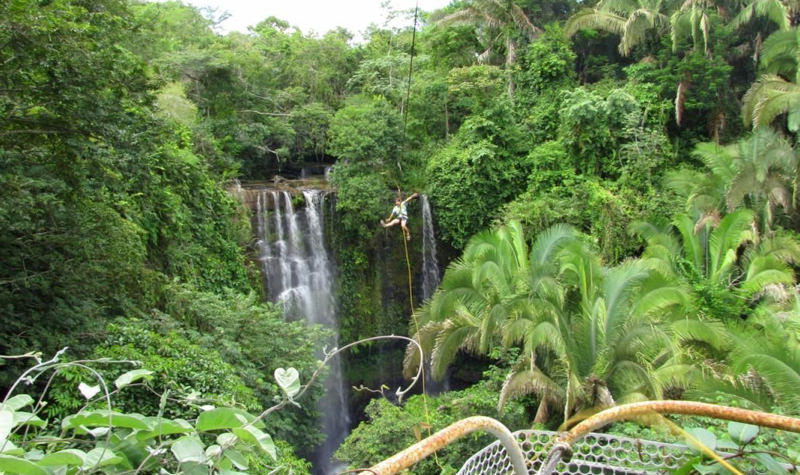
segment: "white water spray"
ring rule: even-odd
[[[303,319],[310,323],[323,325],[333,330],[335,336],[338,329],[332,287],[332,266],[325,247],[324,232],[324,192],[320,190],[310,190],[302,191],[306,206],[296,211],[292,202],[292,195],[287,191],[261,190],[257,201],[259,244],[266,281],[266,290],[271,299],[282,303],[285,318],[290,320]],[[339,360],[335,357],[329,364],[329,371],[325,386],[326,392],[319,405],[326,441],[315,451],[314,472],[325,474],[332,473],[330,457],[346,436],[350,427],[350,419]],[[327,344],[329,352],[338,345],[338,335]],[[270,217],[268,202],[272,205]]]

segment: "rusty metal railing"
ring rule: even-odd
[[[479,430],[488,432],[496,436],[504,447],[509,455],[513,469],[515,475],[524,475],[528,473],[522,451],[508,428],[498,421],[489,417],[479,416],[474,416],[459,421],[383,461],[367,470],[360,472],[364,475],[387,475],[394,474],[413,465],[441,448],[466,435]]]

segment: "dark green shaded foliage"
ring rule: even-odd
[[[293,153],[294,157],[310,160],[320,160],[325,157],[327,141],[327,132],[332,116],[330,109],[321,103],[311,103],[297,108],[292,111],[291,120],[293,128],[295,132],[295,145]]]
[[[330,336],[330,331],[317,327],[311,327],[303,322],[285,322],[281,316],[281,311],[276,305],[259,303],[254,293],[244,295],[229,291],[219,294],[197,291],[188,286],[174,284],[165,288],[165,310],[170,316],[161,315],[159,325],[155,330],[161,332],[181,330],[172,319],[181,323],[188,338],[202,347],[218,352],[222,359],[233,366],[235,372],[252,392],[262,407],[270,407],[281,394],[272,377],[274,369],[293,367],[299,371],[302,383],[308,380],[319,364],[316,357]],[[320,442],[322,435],[314,422],[318,416],[315,403],[321,395],[324,376],[303,398],[301,407],[291,407],[277,413],[267,421],[271,432],[295,444],[300,448],[310,448]]]
[[[714,138],[722,140],[735,136],[740,130],[738,121],[732,119],[739,116],[740,98],[745,90],[732,78],[733,69],[725,60],[722,51],[708,58],[700,52],[694,52],[684,55],[676,55],[668,48],[662,48],[654,61],[630,66],[625,70],[629,81],[654,85],[659,99],[673,102],[680,101],[681,119],[679,125],[674,110],[667,124],[669,134],[679,139],[679,147],[676,151],[685,162],[695,143]]]
[[[452,68],[447,75],[447,125],[448,133],[455,133],[462,124],[470,115],[488,113],[489,109],[493,108],[503,93],[504,83],[504,73],[498,66],[484,65],[473,65],[459,68]]]
[[[335,454],[336,458],[348,463],[350,467],[369,467],[387,458],[428,435],[426,424],[430,423],[431,434],[465,417],[480,415],[496,418],[512,430],[517,430],[527,423],[523,408],[519,403],[513,402],[507,406],[502,414],[497,414],[497,400],[503,373],[495,367],[484,380],[464,390],[448,392],[435,397],[412,396],[400,407],[381,398],[373,400],[366,408],[367,420],[358,425]],[[437,452],[439,467],[433,457],[428,457],[415,466],[414,472],[424,474],[455,470],[461,467],[468,457],[495,440],[493,436],[480,432],[464,438]]]
[[[128,190],[122,191],[126,162],[145,152],[139,143],[129,141],[140,120],[149,120],[146,108],[150,101],[142,63],[117,43],[129,25],[123,1],[77,3],[60,1],[42,7],[35,2],[8,2],[0,8],[2,20],[0,89],[4,90],[0,103],[5,116],[0,130],[2,201],[2,250],[0,300],[3,310],[2,353],[15,354],[35,348],[50,352],[65,344],[90,341],[87,333],[103,326],[103,319],[114,314],[147,291],[143,265],[146,257],[142,224],[128,215]]]
[[[45,6],[17,2],[4,6],[3,70],[0,79],[7,93],[3,95],[3,107],[9,111],[0,136],[2,148],[3,246],[2,304],[7,321],[3,352],[12,355],[35,347],[48,353],[67,344],[86,352],[94,334],[112,317],[157,305],[160,273],[181,279],[205,290],[248,289],[249,279],[239,245],[247,228],[238,208],[215,181],[201,158],[194,154],[185,129],[175,128],[151,114],[153,96],[144,63],[123,46],[133,36],[131,19],[123,2],[107,1],[85,2],[58,1]]]
[[[546,174],[538,172],[544,186],[556,182],[553,186],[546,188],[535,187],[535,177],[531,180],[532,186],[504,208],[503,220],[520,220],[530,235],[536,235],[556,223],[567,223],[593,237],[604,260],[608,262],[617,262],[638,248],[637,240],[628,235],[627,228],[631,222],[662,213],[671,206],[668,200],[652,189],[645,195],[631,188],[621,186],[615,183],[591,177],[575,176],[571,170],[557,169]]]
[[[500,101],[484,113],[467,119],[455,138],[431,159],[427,167],[429,194],[432,205],[436,210],[441,239],[457,248],[462,247],[470,236],[490,223],[500,206],[514,197],[526,187],[526,178],[530,171],[530,164],[525,158],[523,150],[524,140],[520,129],[514,121],[508,104]]]
[[[400,149],[402,141],[402,122],[398,113],[384,100],[360,100],[348,105],[337,111],[330,123],[328,148],[331,155],[342,161],[379,170],[383,168],[391,168],[396,160],[401,158]]]
[[[124,412],[138,412],[146,414],[158,414],[161,395],[168,391],[172,395],[163,412],[169,417],[191,418],[197,416],[201,404],[224,405],[238,405],[249,410],[260,411],[260,405],[230,364],[226,363],[215,350],[200,347],[174,331],[161,334],[148,329],[145,322],[129,320],[110,324],[103,344],[95,349],[93,357],[142,362],[141,367],[153,371],[150,389],[143,387],[131,387],[114,398],[115,407]],[[51,415],[63,416],[85,404],[85,400],[75,389],[79,381],[90,380],[88,372],[75,369],[66,374],[64,382],[55,385],[49,394],[55,402],[48,408]],[[132,368],[115,366],[101,372],[106,380],[110,381]]]
[[[564,39],[562,30],[556,24],[546,27],[545,32],[540,38],[530,44],[520,60],[519,71],[513,76],[517,87],[515,98],[515,109],[521,118],[524,127],[528,130],[534,144],[553,139],[557,136],[563,90],[575,87],[576,79],[574,71],[575,54],[570,50],[568,42]]]
[[[378,174],[375,170],[359,164],[342,163],[335,165],[330,175],[331,181],[337,188],[336,208],[338,223],[341,227],[340,231],[346,235],[364,242],[374,237],[378,229],[380,219],[388,217],[393,202],[389,188],[382,175]]]

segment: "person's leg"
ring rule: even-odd
[[[409,231],[407,227],[407,220],[401,220],[401,225],[405,235],[406,239],[409,240],[411,239],[411,236]]]
[[[387,223],[382,220],[381,219],[381,223],[384,228],[393,226],[399,223],[400,221],[399,219],[395,219]]]

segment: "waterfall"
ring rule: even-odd
[[[421,195],[423,231],[422,229],[423,257],[422,271],[423,279],[422,289],[423,293],[423,300],[430,298],[438,287],[441,280],[438,260],[436,250],[436,242],[430,205],[429,201],[426,195]],[[425,378],[425,382],[426,392],[431,395],[435,395],[449,390],[449,378],[446,374],[442,381],[436,381],[431,377],[432,373],[429,363],[426,361]]]
[[[429,299],[438,286],[441,280],[436,250],[436,242],[430,205],[426,195],[421,195],[423,232],[422,230],[423,256],[423,265],[422,269],[423,277],[423,299]]]
[[[295,211],[289,191],[261,190],[257,200],[257,230],[259,237],[260,258],[265,276],[267,294],[273,300],[282,303],[285,318],[291,320],[303,318],[309,323],[323,325],[337,332],[337,323],[332,288],[332,267],[325,245],[324,220],[324,192],[320,190],[304,190],[305,208]],[[339,358],[334,358],[329,364],[329,372],[325,384],[326,391],[318,406],[326,439],[315,452],[314,472],[323,474],[332,473],[330,457],[346,436],[351,426]],[[338,345],[338,335],[327,345],[329,350]],[[270,220],[268,202],[271,202],[272,215]]]

